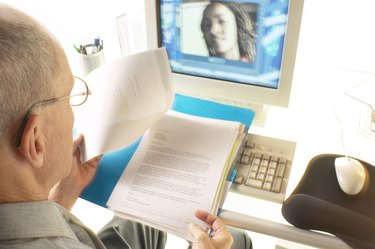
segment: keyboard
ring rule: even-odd
[[[285,198],[285,194],[292,166],[296,146],[295,142],[257,135],[249,133],[246,136],[234,166],[237,172],[233,183],[231,187],[231,191],[237,193],[278,203],[282,203]]]

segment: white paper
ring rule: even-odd
[[[85,77],[91,91],[86,102],[81,106],[74,108],[75,118],[75,125],[78,132],[83,134],[85,139],[82,151],[82,160],[85,161],[97,155],[129,145],[137,139],[169,110],[173,102],[174,94],[169,61],[166,52],[164,48],[157,49],[132,55],[103,66],[93,71]]]
[[[170,111],[162,118],[147,132],[116,186],[107,204],[112,209],[118,214],[134,220],[142,222],[171,233],[188,240],[192,239],[187,229],[190,222],[199,223],[204,228],[204,224],[194,217],[194,210],[201,209],[214,212],[215,202],[217,190],[224,188],[225,181],[222,181],[225,170],[225,166],[237,137],[240,123],[199,117],[182,114]]]

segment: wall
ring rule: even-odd
[[[120,58],[121,54],[117,33],[116,24],[116,17],[126,13],[129,18],[135,18],[142,13],[144,6],[143,1],[117,0],[96,1],[82,0],[75,1],[71,0],[63,1],[33,0],[34,1],[24,0],[3,0],[0,2],[9,4],[26,12],[38,19],[48,27],[57,37],[63,46],[68,56],[73,72],[79,73],[79,67],[75,49],[73,48],[73,44],[79,45],[82,40],[99,36],[104,40],[104,49],[106,61],[110,61],[117,58]]]

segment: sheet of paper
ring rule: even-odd
[[[75,118],[75,125],[78,132],[83,134],[85,138],[84,147],[82,151],[83,162],[97,155],[129,145],[137,139],[169,110],[173,102],[174,94],[173,85],[168,57],[164,48],[160,48],[153,50],[140,53],[123,58],[112,63],[107,64],[93,71],[85,77],[91,91],[91,94],[83,105],[74,108]]]
[[[139,221],[141,219],[148,224],[186,239],[192,240],[187,230],[188,224],[192,222],[204,225],[195,218],[194,213],[195,209],[201,209],[214,212],[215,195],[219,185],[224,184],[223,175],[225,171],[225,167],[239,128],[240,123],[199,117],[169,111],[166,115],[157,122],[144,136],[136,152],[126,168],[115,188],[107,204],[112,209],[126,217]]]

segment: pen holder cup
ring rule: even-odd
[[[78,54],[80,63],[82,76],[84,76],[86,75],[95,69],[104,64],[104,54],[103,50],[93,54]]]

